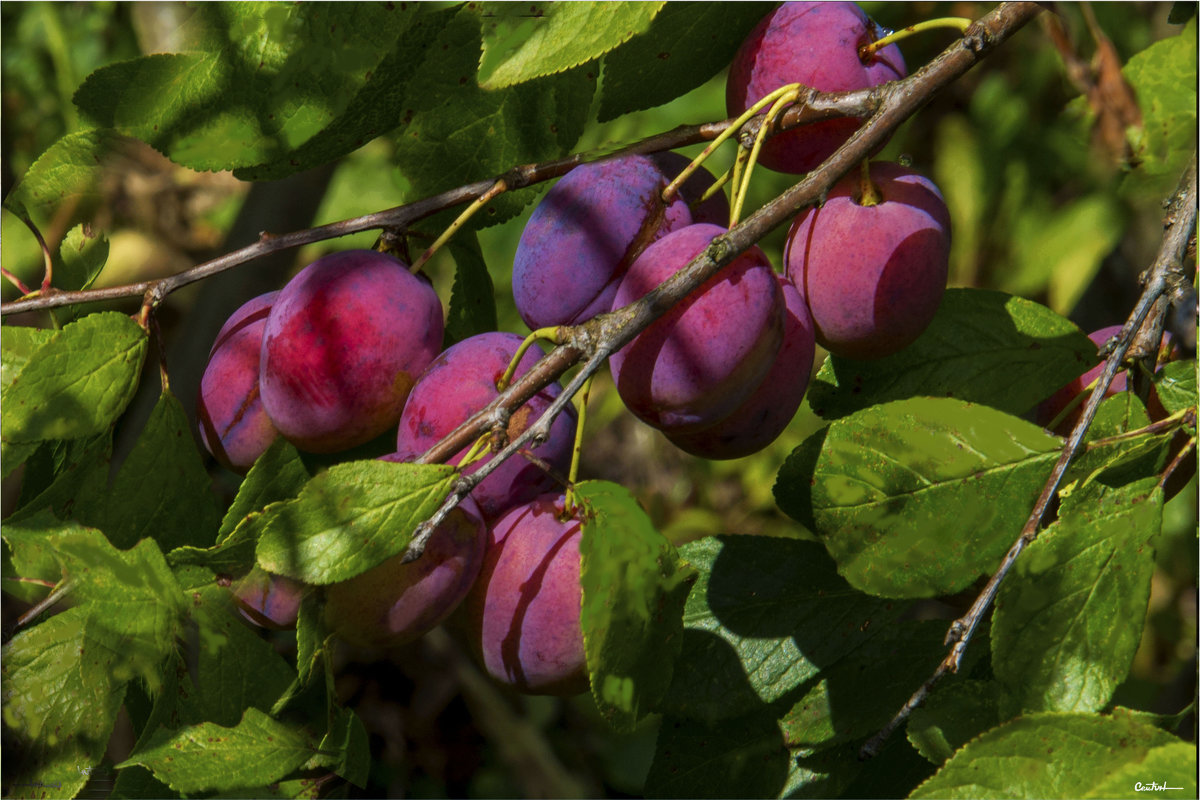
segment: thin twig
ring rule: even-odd
[[[1004,557],[1000,565],[966,614],[951,624],[944,642],[952,648],[932,675],[923,683],[890,721],[861,748],[860,757],[867,758],[875,756],[889,737],[924,701],[935,684],[948,673],[957,671],[964,653],[978,625],[990,607],[1001,584],[1019,555],[1038,535],[1048,508],[1056,495],[1063,476],[1083,446],[1083,439],[1091,424],[1096,412],[1138,331],[1156,303],[1168,290],[1171,284],[1171,273],[1181,261],[1187,244],[1195,229],[1197,214],[1197,161],[1195,153],[1168,205],[1168,214],[1164,222],[1165,231],[1159,251],[1150,269],[1143,293],[1117,337],[1115,347],[1105,362],[1104,369],[1043,488],[1019,536]]]
[[[977,64],[990,49],[1001,43],[1041,11],[1037,3],[1003,3],[968,29],[966,36],[908,78],[887,84],[870,92],[878,101],[878,110],[836,152],[797,183],[722,236],[717,237],[687,265],[636,302],[573,327],[559,328],[563,343],[486,405],[418,458],[417,463],[443,463],[491,428],[498,409],[515,410],[581,360],[587,362],[534,426],[548,429],[548,424],[604,361],[667,311],[772,230],[791,220],[801,209],[816,202],[838,180],[878,148],[895,129],[929,101],[932,96]],[[435,516],[418,528],[405,556],[406,561],[417,558],[431,532],[468,491],[533,436],[528,429],[478,471],[463,476]]]

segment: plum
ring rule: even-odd
[[[241,615],[256,626],[278,630],[294,629],[296,625],[301,601],[306,588],[304,584],[284,576],[269,573],[256,566],[244,577],[230,587]]]
[[[815,354],[815,346],[811,319],[802,297],[792,283],[782,276],[777,276],[785,305],[785,327],[783,344],[773,365],[753,394],[729,415],[712,425],[693,432],[666,432],[666,436],[674,445],[691,454],[708,459],[730,459],[743,457],[759,451],[775,440],[791,421],[801,403],[809,382]]]
[[[463,604],[463,624],[475,655],[494,679],[527,694],[573,695],[587,690],[588,680],[580,616],[581,610],[580,557],[581,521],[575,516],[566,514],[563,494],[546,494],[509,510],[490,525],[484,561],[479,577]]]
[[[726,88],[727,111],[731,117],[738,116],[775,89],[795,82],[823,92],[859,90],[904,77],[907,73],[903,57],[894,44],[883,47],[865,60],[860,57],[858,49],[882,37],[880,29],[858,6],[850,2],[785,2],[772,11],[752,30],[738,50],[730,66]],[[862,120],[851,118],[837,118],[810,124],[775,135],[765,142],[759,158],[763,165],[777,171],[796,174],[810,171],[824,161],[856,131]]]
[[[411,274],[404,264],[392,256],[371,250],[350,250],[322,257],[299,272],[279,293],[268,317],[263,337],[260,373],[261,397],[267,413],[281,434],[302,450],[317,453],[338,452],[369,441],[396,424],[415,379],[440,350],[443,334],[442,304],[428,282]]]
[[[522,318],[531,329],[580,323],[609,310],[617,285],[629,264],[645,246],[665,233],[693,222],[683,193],[664,205],[659,194],[669,181],[656,161],[646,156],[635,155],[582,164],[559,179],[534,210],[523,231],[515,253],[512,280],[514,301]]]
[[[658,319],[611,357],[610,364],[616,388],[628,409],[645,422],[660,429],[683,432],[711,425],[734,411],[761,382],[774,361],[783,341],[784,305],[777,278],[764,252],[753,246]],[[674,231],[648,247],[630,268],[613,299],[616,308],[639,299],[693,259],[715,237],[726,232],[721,226],[699,223]]]
[[[497,384],[523,340],[518,335],[502,332],[490,332],[463,339],[439,355],[419,377],[400,418],[396,452],[386,458],[396,461],[407,461],[419,456],[498,396]],[[554,477],[518,452],[475,487],[471,494],[487,519],[494,517],[508,507],[528,500],[553,488],[557,484]],[[564,473],[569,469],[578,414],[569,403],[551,425],[549,439],[528,452]],[[510,441],[536,421],[562,390],[552,383],[515,411],[508,421],[507,436]],[[522,358],[513,379],[527,373],[539,360],[541,352],[531,347]],[[457,464],[466,451],[460,451],[448,462]],[[468,473],[478,468],[482,463],[466,468]]]
[[[1039,405],[1035,415],[1040,425],[1049,426],[1061,412],[1103,372],[1104,364],[1100,363],[1064,386]],[[1069,434],[1079,419],[1087,398],[1083,398],[1059,423],[1053,430],[1064,437]],[[1108,341],[1120,333],[1123,325],[1115,325],[1102,328],[1089,334],[1089,338],[1098,348],[1102,348]],[[1146,406],[1151,420],[1164,419],[1167,415],[1156,392],[1152,388]],[[1127,370],[1120,370],[1114,376],[1105,397],[1111,397],[1128,390]],[[1172,334],[1166,332],[1164,339],[1163,351],[1169,361],[1174,349]]]
[[[717,181],[711,172],[701,166],[680,186],[679,195],[688,204],[693,223],[709,223],[719,225],[727,225],[730,217],[730,207],[728,199],[723,192],[718,191],[706,200],[700,200],[703,194]],[[691,163],[691,159],[673,151],[654,153],[650,157],[660,169],[668,184]]]
[[[331,629],[352,644],[385,650],[414,641],[440,623],[458,607],[477,578],[483,559],[487,533],[479,507],[467,496],[448,515],[431,536],[422,555],[411,563],[402,563],[402,553],[348,580],[327,586],[325,594],[325,617]]]
[[[262,339],[268,314],[277,295],[277,291],[255,297],[236,310],[221,328],[211,349],[198,392],[197,411],[201,441],[217,461],[230,470],[244,474],[277,437],[278,432],[265,410],[260,398],[259,373]]]
[[[784,255],[788,275],[803,295],[813,319],[816,341],[834,355],[856,359],[872,359],[895,353],[914,341],[931,321],[941,301],[947,279],[950,242],[950,218],[940,191],[930,180],[896,163],[874,162],[868,171],[881,199],[874,206],[860,203],[861,177],[856,173],[845,177],[831,189],[824,204],[799,215],[789,231]]]

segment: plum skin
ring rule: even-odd
[[[524,693],[568,696],[580,693],[589,688],[581,622],[580,544],[582,527],[578,518],[565,515],[563,494],[544,494],[526,504],[514,507],[489,526],[487,546],[480,575],[463,605],[463,621],[472,649],[491,677]]]
[[[419,456],[499,395],[496,384],[505,371],[523,340],[514,333],[490,332],[463,339],[440,354],[419,377],[409,397],[399,421],[396,452],[385,458],[395,461],[409,461]],[[470,492],[486,518],[493,518],[510,506],[526,501],[555,487],[555,478],[517,453],[511,457]],[[577,413],[573,405],[568,404],[551,425],[549,439],[529,452],[565,473],[569,467],[574,441]],[[537,420],[562,391],[557,384],[550,384],[511,414],[507,429],[508,441],[518,436]],[[514,380],[528,372],[539,360],[542,352],[532,347],[523,356],[514,375]],[[456,453],[447,463],[458,464],[466,450]],[[481,467],[482,463],[466,468],[469,473]]]
[[[815,344],[811,318],[801,295],[792,283],[782,276],[777,276],[784,300],[786,317],[783,345],[770,370],[750,397],[729,415],[714,424],[696,431],[679,433],[667,432],[666,437],[676,446],[692,455],[715,460],[741,458],[760,451],[776,439],[789,424],[799,408],[807,389],[815,356]]]
[[[246,620],[259,627],[278,630],[294,629],[298,620],[299,608],[306,588],[304,584],[284,576],[269,573],[256,566],[253,570],[231,587],[238,610]]]
[[[882,194],[882,201],[873,206],[860,205],[856,198],[861,181],[857,173],[846,176],[831,189],[824,204],[798,216],[788,234],[784,256],[788,276],[800,291],[812,315],[817,342],[834,355],[856,359],[872,359],[896,353],[916,339],[927,327],[939,307],[947,279],[950,241],[950,217],[939,190],[930,180],[907,168],[887,161],[870,164],[870,178]]]
[[[415,379],[442,347],[443,323],[441,303],[430,284],[411,274],[403,263],[389,255],[369,250],[351,250],[324,256],[301,270],[280,292],[269,315],[263,337],[260,381],[263,404],[281,434],[302,450],[319,453],[336,452],[367,442],[396,423]]]
[[[648,244],[670,231],[693,222],[686,201],[680,195],[664,206],[659,195],[668,182],[657,162],[648,156],[634,155],[582,164],[563,176],[550,190],[534,210],[522,232],[514,258],[511,289],[520,316],[531,329],[579,323],[609,310],[619,281],[633,258]]]
[[[279,433],[264,409],[260,396],[259,375],[262,338],[267,316],[278,293],[274,291],[253,298],[237,309],[222,326],[210,351],[209,359],[202,376],[196,405],[201,441],[218,462],[234,472],[244,474],[277,437]]]
[[[482,563],[487,534],[480,508],[467,496],[452,510],[431,536],[422,555],[416,560],[406,564],[401,553],[348,580],[327,586],[325,612],[327,624],[344,640],[359,646],[386,650],[412,642],[446,619],[460,604],[475,581]]]
[[[744,402],[770,369],[782,343],[784,323],[783,302],[774,272],[764,252],[752,246],[635,337],[609,359],[613,378],[626,407],[643,421],[660,429],[682,432],[702,428],[723,418]],[[726,232],[722,226],[700,223],[672,232],[647,248],[631,267],[614,297],[614,308],[636,301],[688,263],[717,236]]]
[[[794,82],[824,92],[848,91],[867,88],[904,77],[907,73],[903,57],[895,44],[884,46],[865,65],[859,57],[858,48],[881,38],[879,29],[856,4],[849,2],[785,2],[763,19],[741,45],[730,67],[726,94],[727,110],[731,118],[742,113],[771,91]],[[776,171],[799,174],[813,170],[847,140],[862,123],[856,118],[838,118],[810,124],[773,136],[764,143],[759,162]]]

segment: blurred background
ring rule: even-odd
[[[1099,135],[1069,68],[1104,69],[1094,30],[1103,31],[1122,63],[1148,45],[1181,30],[1168,22],[1170,2],[1055,6],[1062,29],[1053,37],[1045,13],[896,132],[880,159],[904,158],[936,181],[947,199],[954,226],[950,285],[1001,289],[1044,303],[1088,331],[1124,321],[1139,292],[1137,275],[1152,262],[1161,234],[1162,201],[1175,185],[1179,170],[1132,181],[1119,142]],[[438,633],[391,660],[348,649],[340,654],[338,692],[360,715],[372,736],[374,766],[366,796],[457,797],[512,796],[637,796],[653,753],[655,722],[630,735],[616,736],[600,721],[589,699],[524,698],[494,687],[464,658],[451,637]],[[93,208],[65,207],[38,223],[52,250],[81,218],[110,239],[109,262],[96,285],[114,286],[177,272],[257,239],[259,231],[286,232],[393,207],[409,199],[404,176],[393,169],[386,136],[327,166],[273,182],[246,184],[225,173],[195,172],[175,165],[148,146],[127,146],[106,170]],[[2,99],[0,150],[4,194],[52,142],[82,126],[70,96],[92,69],[117,61],[178,48],[178,29],[191,12],[185,3],[5,3],[0,8]],[[716,533],[804,536],[805,532],[775,509],[771,491],[778,465],[820,423],[806,407],[767,452],[730,462],[708,462],[683,454],[627,413],[603,379],[592,392],[581,477],[613,479],[631,488],[660,529],[677,543]],[[1196,489],[1194,482],[1168,505],[1147,624],[1132,675],[1114,701],[1164,714],[1179,711],[1194,697],[1196,666]],[[190,411],[212,338],[230,311],[255,294],[279,287],[289,275],[325,252],[374,244],[373,232],[314,245],[248,264],[172,295],[159,314],[172,388]],[[673,127],[724,119],[724,73],[668,105],[589,126],[576,150],[605,150]],[[528,211],[479,234],[495,288],[501,329],[525,334],[509,293],[512,257]],[[6,210],[0,220],[0,254],[4,267],[31,284],[41,280],[42,260],[35,238]],[[883,27],[896,28],[935,16],[982,16],[990,3],[862,3]],[[159,390],[152,371],[118,434],[117,457],[132,444]],[[910,72],[940,52],[954,34],[936,30],[901,42]],[[758,170],[747,209],[752,210],[790,186],[795,178]],[[441,254],[427,268],[440,295],[447,299],[455,265]],[[215,487],[225,500],[236,491],[237,477],[211,464]],[[761,242],[776,266],[782,263],[783,228]],[[717,152],[714,173],[732,163],[731,150]],[[283,651],[295,645],[286,634],[272,634]],[[135,311],[137,299],[109,306]],[[33,314],[19,324],[45,324]],[[3,300],[18,296],[6,282]]]

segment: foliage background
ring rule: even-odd
[[[882,158],[906,157],[937,181],[947,198],[955,228],[950,285],[1001,289],[1043,302],[1089,330],[1122,321],[1137,293],[1137,273],[1150,262],[1158,243],[1161,198],[1172,188],[1178,170],[1164,170],[1162,185],[1126,185],[1120,165],[1090,137],[1085,110],[1042,26],[1034,23],[895,133]],[[653,751],[654,721],[628,736],[611,733],[589,701],[516,697],[473,683],[451,652],[433,642],[412,648],[395,664],[372,663],[368,654],[343,651],[337,691],[368,725],[375,757],[369,794],[417,796],[622,796],[639,794]],[[280,232],[351,217],[415,199],[413,183],[393,165],[394,143],[382,136],[334,163],[281,180],[249,184],[226,172],[199,172],[176,166],[147,146],[126,148],[106,167],[94,208],[62,208],[38,222],[53,248],[79,219],[90,215],[111,240],[109,264],[96,285],[116,285],[174,272],[253,240],[261,230]],[[175,50],[190,9],[179,3],[6,3],[0,6],[3,195],[53,141],[86,125],[70,98],[95,68],[144,54]],[[616,394],[604,385],[595,390],[582,475],[616,481],[632,489],[659,528],[678,544],[714,533],[804,535],[776,509],[771,489],[778,465],[819,423],[806,406],[768,453],[732,462],[706,462],[683,455],[625,413]],[[1194,484],[1167,507],[1147,627],[1131,674],[1115,702],[1170,714],[1187,704],[1195,693],[1197,521]],[[189,410],[213,334],[233,306],[272,287],[325,251],[372,244],[370,232],[266,259],[173,295],[160,314],[174,389]],[[575,150],[601,150],[675,127],[724,118],[724,73],[664,106],[599,123],[593,113]],[[1102,3],[1092,10],[1124,63],[1132,54],[1180,29],[1167,21],[1170,3]],[[501,330],[524,331],[508,293],[512,255],[528,210],[480,233],[480,242],[497,292]],[[944,15],[977,17],[989,8],[983,3],[863,3],[886,28]],[[39,279],[42,261],[34,239],[6,210],[2,213],[2,263],[30,283]],[[116,461],[131,448],[158,395],[150,362],[143,392],[118,430]],[[1095,50],[1079,6],[1063,5],[1059,8],[1084,60]],[[902,44],[909,65],[922,64],[945,46],[941,33],[930,33]],[[761,170],[755,179],[751,207],[776,195],[792,182]],[[441,255],[428,267],[441,296],[448,298],[454,265]],[[929,603],[926,616],[949,619],[970,602]],[[210,465],[223,501],[236,490],[236,478]],[[776,264],[781,263],[783,230],[763,242]],[[5,640],[11,633],[20,604],[4,603]],[[114,764],[131,745],[120,729],[111,746]],[[18,486],[11,479],[3,486],[6,515]],[[277,648],[295,647],[281,634]],[[133,311],[137,301],[112,306]]]

